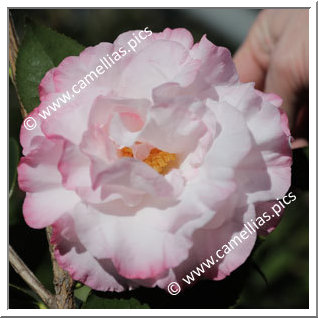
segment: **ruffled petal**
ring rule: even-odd
[[[106,259],[97,259],[92,256],[79,241],[74,226],[74,220],[68,215],[66,215],[53,224],[53,231],[51,241],[55,246],[54,254],[57,261],[60,266],[69,272],[72,278],[94,289],[104,291],[113,291],[120,292],[130,287],[127,283],[126,280],[119,276],[110,261]]]
[[[56,188],[44,191],[31,193],[31,192],[26,193],[26,195],[23,206],[23,212],[24,218],[26,222],[30,227],[35,228],[43,228],[49,226],[65,213],[73,209],[76,204],[80,202],[80,198],[72,191],[68,191],[61,187],[62,188]]]
[[[254,139],[254,145],[251,152],[247,154],[245,159],[242,161],[237,170],[237,177],[244,188],[243,192],[248,194],[250,203],[264,201],[282,197],[287,191],[290,185],[291,173],[291,149],[289,145],[289,131],[287,128],[286,118],[278,107],[268,102],[273,98],[262,98],[266,94],[261,95],[253,90],[253,84],[243,84],[233,87],[215,87],[222,100],[226,101],[239,110],[244,116],[248,127]]]
[[[144,127],[139,136],[139,140],[146,142],[158,148],[171,153],[176,153],[184,156],[190,152],[196,147],[198,139],[199,139],[208,131],[202,119],[203,111],[200,110],[205,108],[204,104],[187,97],[183,98],[181,97],[169,103],[164,103],[156,105],[149,110],[148,115],[148,119]]]
[[[59,188],[61,183],[61,176],[57,168],[57,164],[62,154],[63,144],[60,142],[54,142],[41,137],[40,136],[38,147],[31,152],[26,157],[22,157],[18,166],[18,180],[20,189],[26,192],[37,192],[54,188]]]

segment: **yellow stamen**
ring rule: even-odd
[[[119,152],[119,156],[122,157],[133,157],[133,153],[131,148],[127,147],[124,147],[120,149]]]
[[[167,173],[168,170],[172,167],[176,160],[176,154],[163,151],[157,148],[152,148],[147,158],[142,161],[147,164],[157,171],[158,173],[163,174]],[[133,153],[131,148],[127,147],[124,147],[119,150],[118,156],[119,154],[119,157],[133,157]]]

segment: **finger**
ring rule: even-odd
[[[295,116],[296,116],[294,130],[293,134],[294,138],[304,138],[307,140],[309,140],[309,106],[308,102],[306,105],[306,99],[304,99],[304,104],[301,104],[298,109],[299,109]]]
[[[296,139],[292,142],[291,147],[293,149],[303,148],[308,146],[309,144],[307,140],[305,139],[300,138]]]
[[[234,62],[236,66],[239,76],[241,82],[255,82],[255,87],[260,90],[263,90],[266,70],[262,66],[254,52],[252,46],[251,47],[249,37],[237,52],[234,57]]]
[[[267,93],[273,93],[279,96],[283,99],[282,108],[286,113],[288,117],[290,129],[293,135],[294,131],[295,116],[297,110],[295,106],[295,90],[291,82],[291,76],[289,76],[288,69],[284,65],[284,61],[278,60],[273,57],[266,76],[265,83],[264,91]]]

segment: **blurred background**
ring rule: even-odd
[[[288,207],[280,224],[272,234],[265,239],[259,239],[257,248],[247,262],[223,281],[215,282],[201,282],[181,295],[171,297],[162,290],[141,288],[135,291],[118,294],[110,293],[93,293],[97,296],[111,298],[118,297],[123,299],[133,297],[152,308],[308,308],[308,165],[308,148],[294,151],[293,177],[291,189],[298,199]],[[213,44],[228,47],[233,55],[243,41],[259,10],[253,9],[211,9],[88,9],[10,10],[19,39],[23,39],[25,19],[29,18],[68,36],[76,40],[85,46],[92,46],[102,42],[113,42],[116,37],[123,32],[135,29],[143,29],[147,26],[154,32],[159,32],[168,27],[172,28],[181,27],[187,28],[198,42],[204,33]],[[22,216],[22,206],[24,195],[16,185],[9,205],[9,242],[45,286],[53,291],[51,266],[46,237],[44,230],[33,230],[26,225]],[[43,308],[43,304],[38,301],[19,276],[9,267],[9,308]],[[13,86],[10,81],[9,110],[10,179],[14,173],[16,157],[14,149],[21,153],[19,142],[19,132],[22,119],[18,106],[18,100]],[[81,304],[79,295],[79,308]]]

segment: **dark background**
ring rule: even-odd
[[[110,293],[96,293],[97,296],[111,298],[115,297],[124,298],[134,297],[153,308],[308,308],[308,159],[308,149],[294,151],[293,178],[291,190],[296,194],[297,199],[287,210],[280,224],[274,232],[264,240],[259,240],[258,246],[246,263],[229,277],[220,282],[200,282],[188,291],[179,296],[171,296],[158,289],[139,289],[135,291],[118,294]],[[167,28],[185,27],[193,34],[196,43],[206,33],[208,39],[217,45],[228,47],[233,54],[243,40],[259,10],[247,9],[101,9],[95,10],[79,9],[21,10],[10,10],[14,21],[19,39],[23,38],[24,25],[26,17],[30,18],[59,32],[73,38],[85,46],[91,46],[103,42],[112,42],[122,32],[135,29],[143,29],[147,26],[155,33]],[[9,242],[25,262],[47,288],[53,291],[50,257],[44,230],[34,230],[28,227],[23,220],[21,206],[25,195],[16,187],[9,206]],[[9,308],[39,308],[39,303],[31,297],[27,286],[10,266],[9,274],[10,286]],[[10,82],[9,111],[9,137],[19,141],[19,131],[22,120],[14,87]]]

